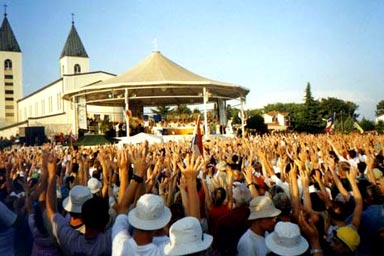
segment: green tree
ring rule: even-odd
[[[369,120],[364,117],[363,117],[361,121],[360,120],[359,124],[364,131],[371,131],[375,130],[375,125],[374,121]]]
[[[152,111],[152,112],[161,116],[164,118],[169,114],[173,111],[172,110],[171,107],[167,106],[158,106],[155,108],[150,110]]]
[[[324,98],[320,100],[319,105],[319,111],[320,115],[324,118],[329,118],[334,112],[338,117],[342,112],[344,116],[349,116],[353,118],[353,119],[357,119],[358,115],[357,113],[356,115],[356,110],[358,109],[358,105],[352,102],[339,99],[338,98],[328,97],[329,98]]]
[[[375,110],[376,116],[378,116],[383,115],[384,113],[384,100],[381,100],[376,106],[376,112]]]
[[[228,119],[233,118],[233,120],[232,124],[241,124],[241,119],[239,118],[239,114],[240,110],[236,108],[232,108],[229,104],[227,107],[227,117]]]
[[[354,126],[353,125],[355,121],[352,117],[348,116],[343,116],[342,118],[336,119],[335,123],[334,121],[334,126],[336,131],[342,133],[347,134],[354,130]]]
[[[384,121],[380,120],[380,122],[379,120],[375,127],[375,130],[380,134],[382,134],[384,131]]]
[[[245,128],[247,129],[249,133],[254,134],[263,134],[267,132],[268,132],[268,130],[267,126],[264,122],[264,118],[259,114],[255,114],[248,117]]]
[[[319,103],[313,98],[311,90],[311,86],[308,81],[305,91],[304,103],[301,111],[297,113],[294,118],[295,126],[296,130],[300,132],[317,133],[323,131],[323,122],[319,113]]]
[[[188,107],[186,104],[180,104],[171,112],[173,112],[179,115],[184,114],[188,114],[188,115],[192,113],[192,112]]]

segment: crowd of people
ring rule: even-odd
[[[62,147],[46,144],[40,147],[28,147],[6,148],[0,152],[0,255],[245,255],[382,255],[384,238],[384,156],[382,147],[384,140],[382,135],[365,134],[341,135],[308,135],[291,133],[257,136],[246,138],[209,137],[204,142],[204,151],[202,155],[196,155],[189,141],[173,141],[150,145],[146,142],[121,148],[114,145],[107,145],[90,148]]]

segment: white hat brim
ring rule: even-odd
[[[186,255],[194,253],[203,251],[209,248],[210,245],[212,244],[213,238],[212,236],[207,234],[203,234],[203,238],[201,242],[200,243],[188,244],[171,245],[170,241],[165,245],[164,250],[165,255],[173,256],[180,255]]]
[[[292,247],[284,247],[279,244],[276,243],[273,239],[273,234],[274,232],[270,233],[265,239],[265,242],[268,248],[274,253],[279,254],[277,255],[294,256],[300,255],[302,254],[307,250],[309,245],[307,241],[302,237],[300,237],[300,242],[298,246]]]
[[[170,220],[172,215],[170,210],[168,207],[164,206],[164,210],[163,214],[160,218],[153,220],[144,220],[137,218],[136,213],[136,208],[132,209],[128,214],[128,216],[129,224],[135,228],[142,230],[156,230],[160,229],[164,227],[168,224]]]
[[[69,196],[65,198],[62,203],[63,208],[68,212],[79,213],[81,213],[81,206],[73,205],[71,201],[70,199],[69,201],[70,196]]]

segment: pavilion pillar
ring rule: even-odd
[[[245,122],[244,118],[245,120],[244,107],[245,99],[244,97],[240,97],[240,101],[241,113],[241,121],[242,137],[246,136],[245,135]]]
[[[207,112],[207,108],[208,94],[206,87],[204,87],[203,90],[203,96],[204,112],[204,134],[206,138],[209,134],[208,127]]]
[[[129,103],[128,90],[126,87],[125,92],[125,114],[124,112],[126,123],[126,135],[127,139],[130,135],[129,136],[130,131],[129,124],[129,120],[130,116],[128,115],[129,111]]]

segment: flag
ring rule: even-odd
[[[70,138],[72,142],[77,142],[78,141],[78,137],[74,134],[71,132],[70,134]]]
[[[364,132],[363,128],[359,125],[360,124],[355,121],[353,124],[353,128],[354,126],[358,131],[359,129],[359,131],[362,135]]]
[[[200,116],[198,116],[196,123],[196,125],[193,136],[192,135],[191,147],[191,151],[198,155],[203,155],[203,148],[202,135],[200,127]]]
[[[334,126],[335,117],[335,113],[333,113],[333,115],[325,121],[327,121],[327,123],[325,129],[326,133],[330,133],[333,130]]]

